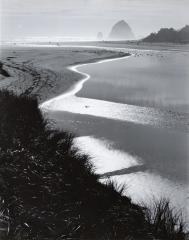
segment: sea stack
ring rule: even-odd
[[[102,32],[98,32],[97,36],[97,40],[100,41],[104,40],[103,39],[103,33]]]
[[[134,35],[130,26],[123,20],[122,20],[118,22],[113,26],[111,31],[109,35],[109,39],[112,40],[129,40],[134,39]]]

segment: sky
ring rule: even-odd
[[[0,12],[1,40],[12,40],[37,38],[54,40],[54,39],[62,37],[79,37],[84,39],[96,37],[99,31],[102,31],[105,39],[110,31],[113,24],[122,19],[126,21],[131,27],[137,39],[145,36],[152,32],[156,32],[163,27],[173,27],[178,29],[189,23],[189,16],[188,12],[189,6],[189,0],[0,0]]]

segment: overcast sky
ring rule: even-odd
[[[11,39],[38,37],[48,37],[52,38],[61,36],[66,37],[95,37],[98,31],[102,31],[106,37],[115,22],[123,19],[128,22],[137,37],[141,37],[157,30],[162,27],[171,27],[180,28],[189,23],[189,16],[188,12],[189,6],[189,0],[0,0],[1,6],[1,37]]]

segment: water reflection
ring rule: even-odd
[[[189,105],[188,86],[189,72],[188,68],[189,62],[189,53],[173,52],[144,52],[140,51],[128,59],[121,59],[115,62],[109,62],[104,64],[84,66],[79,69],[85,72],[92,76],[91,81],[86,82],[84,88],[76,95],[83,97],[105,100],[124,103],[141,106],[157,107],[176,111],[189,112]]]

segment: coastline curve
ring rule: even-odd
[[[99,60],[95,62],[90,62],[81,64],[77,64],[72,66],[69,66],[66,68],[73,72],[78,73],[82,76],[83,76],[77,83],[73,85],[70,89],[63,93],[58,96],[54,97],[53,98],[42,103],[41,103],[39,107],[42,108],[48,108],[49,104],[51,104],[54,100],[58,100],[60,98],[65,98],[73,96],[80,91],[83,87],[84,83],[90,79],[91,77],[90,75],[84,72],[78,70],[78,68],[89,65],[92,65],[104,63],[118,60],[123,59],[125,59],[133,56],[134,55],[130,53],[126,53],[129,55],[119,57],[115,57],[101,60]],[[116,52],[117,52],[115,48],[114,50]],[[107,47],[106,50],[108,50]]]

